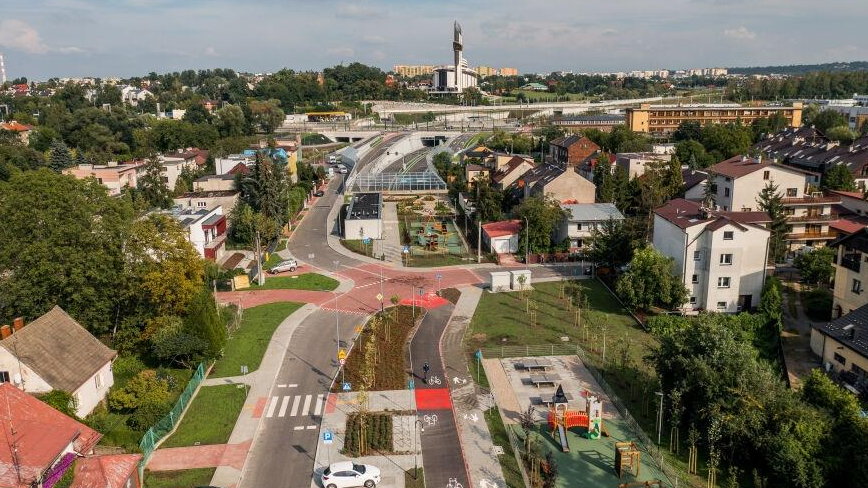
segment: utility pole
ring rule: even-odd
[[[255,234],[255,239],[257,266],[258,273],[257,274],[257,282],[259,286],[264,286],[264,274],[262,258],[262,254],[260,236],[260,232],[258,227]]]

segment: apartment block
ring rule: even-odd
[[[695,121],[703,125],[719,123],[734,123],[739,121],[743,124],[748,125],[756,119],[767,118],[775,114],[780,113],[786,118],[788,126],[797,127],[802,124],[802,103],[796,102],[791,107],[779,106],[772,106],[746,107],[733,104],[698,105],[659,105],[641,104],[639,108],[626,108],[626,124],[632,131],[659,134],[668,134],[674,132],[680,124],[686,121]]]

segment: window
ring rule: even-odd
[[[693,274],[692,277],[692,283],[694,283],[694,284],[699,282],[697,274]]]
[[[577,223],[577,229],[575,230],[579,231],[583,230],[583,224],[581,223]]]
[[[789,197],[796,197],[797,195],[797,188],[787,188],[786,192],[786,196]]]
[[[102,382],[101,373],[97,373],[94,377],[94,380],[96,389],[100,389],[102,386]]]
[[[0,371],[0,383],[6,383],[10,382],[10,376],[8,371]]]
[[[720,257],[720,264],[723,265],[731,265],[732,263],[732,254],[721,254]]]
[[[697,300],[697,299],[695,296],[691,296],[689,299],[689,303],[692,304],[696,304]]]
[[[727,186],[727,188],[724,188],[724,197],[729,197],[730,195],[730,190]]]
[[[730,277],[719,277],[718,280],[718,288],[730,288]]]
[[[866,371],[862,368],[855,364],[851,364],[851,371],[859,378],[865,378],[866,374]]]
[[[861,285],[861,281],[857,279],[853,279],[851,291],[856,294],[860,294],[862,290]]]
[[[846,363],[846,358],[837,353],[834,353],[834,360],[839,363],[843,365],[847,364]]]
[[[744,212],[751,212],[752,210],[752,208],[748,207],[743,207],[741,210]]]
[[[763,179],[765,180],[769,180],[770,178],[770,171],[767,170],[763,172]]]
[[[718,303],[717,301],[717,309],[724,310],[727,308],[727,302],[723,301],[719,301]]]
[[[694,261],[700,261],[701,259],[701,251],[694,251],[693,256]]]
[[[733,240],[734,238],[734,232],[732,231],[724,231],[723,235],[723,239],[726,240]]]

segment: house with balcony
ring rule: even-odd
[[[182,207],[176,207],[170,211],[170,215],[179,222],[187,234],[188,240],[202,257],[213,260],[219,260],[225,251],[225,243],[227,236],[227,220],[222,206],[218,205],[212,208]]]
[[[838,219],[837,214],[833,210],[833,205],[842,203],[840,197],[833,195],[827,196],[815,190],[814,183],[818,181],[818,175],[801,169],[743,156],[736,156],[707,168],[709,182],[712,186],[716,208],[725,212],[750,212],[759,210],[758,197],[768,183],[776,185],[781,196],[789,226],[786,237],[790,251],[794,251],[807,247],[821,246],[837,237],[837,233],[830,229],[830,223]]]
[[[696,313],[702,310],[731,313],[751,310],[758,305],[766,276],[766,263],[770,233],[766,226],[771,220],[765,212],[749,211],[719,211],[703,207],[699,202],[682,199],[674,199],[654,211],[653,244],[655,249],[674,260],[675,272],[680,276],[689,292],[689,301],[680,308],[687,313]]]
[[[828,245],[836,250],[834,288],[833,293],[832,318],[838,318],[868,304],[868,262],[868,229],[864,228],[833,241]]]
[[[119,195],[124,188],[137,188],[138,180],[145,170],[145,163],[140,161],[136,161],[125,163],[120,163],[112,161],[104,165],[88,164],[82,164],[69,168],[63,170],[63,174],[71,175],[80,180],[92,177],[108,189],[110,195]]]
[[[810,345],[812,352],[820,358],[825,369],[836,373],[842,382],[845,389],[857,395],[868,392],[868,305],[863,305],[831,321],[811,324],[811,334]]]

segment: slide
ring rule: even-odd
[[[570,452],[569,444],[567,439],[566,430],[563,425],[559,425],[558,430],[561,447],[563,452]]]

